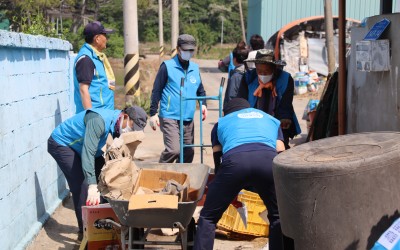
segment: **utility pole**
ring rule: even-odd
[[[162,0],[157,1],[159,2],[159,45],[160,43],[159,54],[160,60],[161,62],[164,55],[164,49],[163,32],[163,11],[162,13],[163,8],[162,4]]]
[[[338,134],[343,136],[346,132],[346,98],[347,84],[346,63],[346,36],[345,38],[346,33],[345,29],[346,23],[346,0],[339,0],[339,64],[338,87]]]
[[[175,56],[177,52],[176,49],[178,37],[179,29],[179,15],[178,0],[172,0],[171,7],[171,19],[172,24],[171,31],[171,57],[173,57]]]
[[[124,79],[125,95],[125,99],[127,103],[134,104],[135,102],[135,97],[140,96],[140,84],[139,77],[140,79],[139,64],[139,50],[138,29],[137,6],[137,0],[123,0],[123,10],[124,32],[124,67],[125,75]]]
[[[223,45],[223,41],[224,27],[224,18],[225,17],[221,16],[222,27],[221,28],[221,47]]]
[[[242,36],[243,41],[246,42],[246,38],[245,31],[244,22],[242,8],[241,0],[239,0],[239,4],[240,18],[241,22]]]
[[[332,0],[324,0],[324,4],[325,24],[325,31],[326,43],[328,62],[328,73],[333,73],[335,70],[335,64],[336,62],[335,55],[333,29],[332,5]]]

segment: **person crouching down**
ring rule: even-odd
[[[71,192],[78,224],[80,237],[83,231],[81,207],[85,205],[96,205],[100,203],[100,194],[97,188],[97,180],[105,161],[102,155],[101,149],[105,144],[109,133],[115,138],[126,132],[137,131],[143,130],[147,122],[147,115],[142,108],[135,106],[127,108],[123,111],[100,108],[85,110],[73,116],[62,123],[55,128],[48,140],[48,151],[55,160],[65,176]]]
[[[284,151],[283,137],[279,120],[258,109],[250,108],[250,104],[243,98],[233,98],[224,109],[224,115],[214,126],[211,135],[216,173],[214,180],[210,184],[204,206],[200,214],[194,246],[195,250],[213,250],[216,224],[235,197],[243,188],[251,186],[260,196],[268,210],[269,228],[269,245],[271,250],[282,249],[282,237],[272,169],[272,162],[278,151]]]

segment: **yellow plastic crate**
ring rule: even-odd
[[[259,213],[263,212],[266,208],[263,202],[258,194],[249,191],[243,190],[238,194],[238,200],[245,203],[248,211],[247,228],[245,227],[241,218],[235,207],[233,205],[229,205],[228,209],[224,213],[217,225],[219,228],[224,230],[242,234],[258,236],[268,236],[269,232],[269,224],[264,221],[259,215]]]

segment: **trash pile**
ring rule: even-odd
[[[295,95],[299,95],[304,94],[308,92],[315,92],[319,90],[321,88],[323,88],[326,81],[326,77],[320,76],[318,76],[317,72],[313,71],[309,71],[311,72],[299,72],[295,73],[294,80],[294,91]]]
[[[315,99],[310,99],[305,108],[303,114],[302,119],[305,120],[306,120],[307,126],[307,132],[309,133],[311,126],[312,123],[314,119],[317,108],[318,105],[320,101]]]
[[[169,195],[178,196],[174,199],[181,201],[188,201],[189,179],[186,174],[173,171],[140,169],[136,165],[133,160],[134,155],[138,145],[142,142],[145,137],[143,131],[133,131],[135,132],[124,133],[119,138],[112,139],[110,135],[103,150],[106,163],[101,172],[99,178],[98,188],[103,197],[110,199],[132,201],[133,197],[137,199],[143,199],[145,195],[155,194],[160,195]]]

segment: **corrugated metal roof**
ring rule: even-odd
[[[263,37],[265,41],[282,27],[290,22],[304,17],[324,15],[324,0],[248,0],[247,40],[254,34],[259,34]],[[346,0],[346,17],[362,21],[366,17],[377,15],[379,14],[380,6],[380,0]],[[333,15],[338,15],[338,0],[332,0],[332,9]],[[393,7],[394,11],[398,10],[400,6],[397,4],[400,0],[393,0]]]

